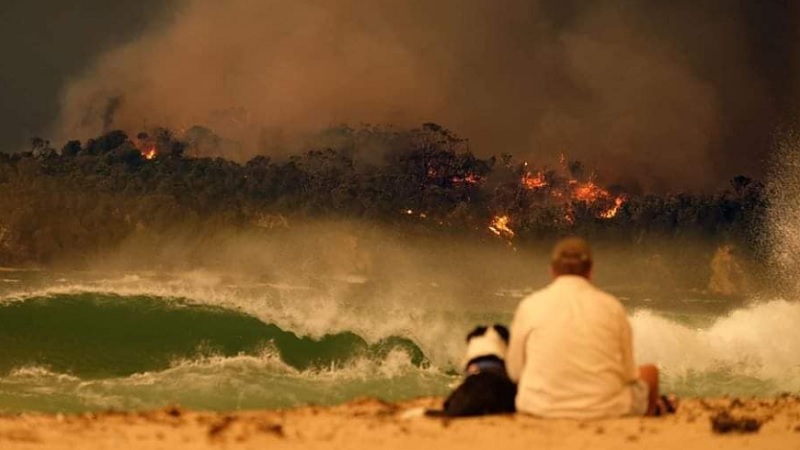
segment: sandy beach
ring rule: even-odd
[[[0,448],[5,450],[28,449],[264,449],[408,449],[415,448],[470,449],[475,448],[518,449],[609,449],[644,448],[693,450],[718,447],[728,449],[800,449],[800,397],[784,396],[764,399],[691,399],[683,401],[676,415],[658,418],[629,418],[593,421],[545,420],[518,414],[453,420],[426,418],[418,414],[421,407],[436,407],[442,399],[424,398],[398,404],[392,404],[373,399],[364,399],[333,407],[304,407],[287,410],[220,413],[196,412],[173,408],[144,412],[110,412],[72,416],[56,415],[9,415],[0,417]],[[726,433],[712,432],[712,417],[727,413],[732,419],[751,419],[750,424],[760,424],[760,430],[747,432],[733,430]]]

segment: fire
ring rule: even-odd
[[[533,172],[527,170],[528,164],[527,162],[524,162],[525,173],[521,178],[521,183],[526,189],[533,190],[539,189],[548,186],[548,183],[543,172],[539,171],[534,174]]]
[[[507,215],[494,216],[488,229],[497,236],[504,237],[510,239],[515,236],[515,232],[509,227],[510,219]]]
[[[595,204],[601,201],[607,205],[613,198],[613,206],[606,208],[599,213],[598,217],[604,219],[610,219],[615,217],[627,198],[623,195],[619,195],[615,197],[606,190],[598,186],[593,182],[590,181],[582,184],[576,184],[573,192],[576,200],[582,201],[588,204]]]
[[[455,184],[476,184],[481,181],[480,177],[475,174],[469,173],[462,177],[454,177],[450,180]]]
[[[626,200],[625,196],[621,195],[615,197],[606,190],[598,186],[594,182],[590,181],[585,183],[574,183],[573,196],[575,200],[581,201],[587,204],[598,204],[598,201],[607,206],[613,198],[613,205],[602,210],[598,215],[599,218],[606,219],[614,218]]]
[[[548,183],[543,173],[540,171],[535,174],[531,172],[527,172],[522,176],[521,181],[522,184],[526,189],[533,190],[545,187],[549,184]]]
[[[411,209],[405,209],[407,210],[403,210],[400,212],[406,215],[411,216],[417,215],[420,218],[425,219],[428,217],[427,214],[423,212],[415,213],[415,211]]]
[[[600,199],[608,198],[610,195],[607,191],[601,188],[594,183],[590,181],[585,183],[575,183],[573,193],[575,199],[581,201],[588,203],[593,203]]]
[[[624,195],[615,195],[594,182],[594,173],[586,179],[580,179],[570,171],[568,158],[562,153],[559,157],[559,164],[561,168],[561,176],[556,175],[548,181],[543,170],[535,171],[528,170],[528,163],[524,162],[524,174],[520,180],[520,185],[527,190],[535,190],[544,189],[557,202],[564,202],[566,213],[563,219],[566,223],[572,224],[576,221],[571,205],[577,202],[583,203],[598,211],[597,217],[603,219],[610,219],[615,217],[627,199]]]
[[[619,196],[615,198],[615,205],[612,207],[600,213],[600,217],[606,219],[610,219],[616,216],[620,208],[624,203],[625,199],[624,196]]]
[[[155,146],[152,146],[148,148],[148,149],[141,152],[143,157],[147,160],[152,160],[156,158],[157,156],[157,150]]]

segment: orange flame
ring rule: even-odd
[[[590,181],[585,183],[575,183],[574,194],[574,199],[590,204],[594,204],[598,202],[602,202],[607,205],[613,199],[613,205],[601,211],[598,215],[599,218],[606,219],[610,219],[615,217],[626,199],[624,195],[614,197],[606,190],[598,186],[593,182]]]
[[[520,185],[527,190],[546,189],[552,198],[559,202],[564,202],[567,211],[563,219],[566,223],[573,224],[575,219],[571,206],[574,202],[581,202],[591,206],[600,211],[596,217],[603,219],[610,219],[616,216],[621,207],[627,199],[624,195],[614,195],[594,182],[594,173],[585,181],[577,179],[569,172],[569,161],[562,152],[559,156],[559,164],[567,176],[563,185],[556,178],[556,182],[551,184],[545,177],[544,171],[528,171],[528,163],[524,162],[524,174],[520,180]]]
[[[548,184],[543,173],[540,171],[535,174],[531,172],[527,172],[522,176],[521,181],[522,185],[527,189],[532,190],[539,189],[547,186]]]
[[[143,157],[147,160],[152,160],[156,158],[157,156],[157,150],[155,146],[153,146],[149,148],[148,149],[141,152]]]
[[[570,182],[574,187],[573,193],[576,200],[582,201],[588,203],[593,203],[600,199],[608,198],[610,195],[607,191],[601,188],[591,181],[584,183],[578,183],[572,179]]]
[[[510,222],[510,218],[506,215],[492,217],[493,218],[490,225],[488,228],[491,232],[498,236],[503,237],[510,239],[515,236],[515,232],[508,226]]]
[[[451,181],[455,184],[476,184],[480,182],[480,177],[475,174],[469,173],[462,177],[453,177]]]
[[[625,199],[624,196],[619,196],[615,198],[615,205],[608,209],[600,213],[600,217],[606,219],[610,219],[615,217],[621,207],[624,203]]]

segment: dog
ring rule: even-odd
[[[493,414],[514,413],[517,388],[507,374],[505,364],[505,355],[509,339],[509,330],[501,325],[496,324],[490,327],[480,326],[471,331],[467,336],[467,350],[464,367],[465,378],[444,402],[442,410],[429,410],[424,413],[428,416],[441,417],[463,417]]]

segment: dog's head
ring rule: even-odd
[[[489,327],[485,326],[478,326],[467,335],[467,351],[465,361],[465,365],[477,358],[489,356],[494,356],[504,361],[509,339],[509,332],[507,328],[499,324],[495,324]]]

